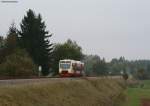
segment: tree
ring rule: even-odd
[[[52,68],[55,74],[58,74],[59,60],[65,59],[69,59],[80,60],[83,58],[82,49],[76,42],[69,39],[70,40],[66,40],[68,41],[62,44],[57,44],[54,46],[53,55],[54,60],[53,61],[53,66]]]
[[[1,35],[0,37],[0,64],[4,61],[5,53],[4,49],[5,47],[5,40]]]
[[[1,63],[5,60],[6,56],[7,56],[13,53],[16,48],[18,47],[17,42],[18,44],[17,37],[17,30],[14,23],[13,22],[9,28],[8,34],[7,35],[5,39],[2,37],[0,37],[0,63]]]
[[[12,54],[14,50],[18,48],[18,41],[17,37],[18,35],[16,26],[15,28],[15,23],[12,23],[10,27],[9,28],[9,29],[6,40],[6,45],[5,43],[7,55],[11,54],[11,52]]]
[[[147,67],[147,71],[150,72],[150,64],[148,64]]]
[[[109,66],[109,71],[110,71],[112,75],[120,75],[122,70],[124,73],[126,71],[128,71],[126,70],[130,68],[128,67],[127,67],[129,63],[128,64],[128,60],[127,62],[124,57],[120,57],[119,59],[113,58],[110,63]]]
[[[49,39],[52,35],[51,33],[50,36],[48,31],[46,31],[46,26],[44,21],[42,21],[42,18],[40,14],[36,15],[30,8],[27,12],[27,13],[26,17],[25,15],[20,25],[21,26],[21,30],[19,32],[19,38],[21,47],[26,49],[27,51],[30,55],[34,62],[38,65],[42,66],[42,71],[43,75],[47,75],[49,72],[50,65],[51,59],[52,43],[51,45]]]
[[[4,46],[4,42],[5,42],[3,37],[1,35],[0,37],[0,48],[1,50]]]
[[[94,64],[93,65],[93,71],[95,75],[107,75],[108,74],[107,69],[107,65],[104,58],[103,60],[102,58],[102,61],[99,57],[99,60]]]
[[[145,70],[141,68],[142,69],[137,70],[137,78],[141,80],[147,79],[147,77],[146,70]]]
[[[86,55],[86,57],[85,55],[83,60],[85,65],[85,66],[84,70],[85,68],[85,73],[88,77],[89,76],[94,74],[93,65],[97,63],[100,59],[100,57],[96,55]]]

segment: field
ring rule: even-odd
[[[28,84],[27,83],[23,84],[17,83],[19,84],[16,84],[0,85],[0,106],[117,106],[124,101],[125,97],[122,92],[124,91],[124,87],[125,87],[122,81],[115,79],[106,79],[108,78],[99,79],[95,78],[97,79],[69,79],[57,80],[55,81],[53,80],[41,82],[36,82]]]
[[[126,92],[128,98],[126,104],[123,106],[150,106],[149,102],[150,104],[150,80],[146,80],[144,81],[140,81],[138,85],[134,85],[134,86],[128,88]]]

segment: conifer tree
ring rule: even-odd
[[[21,31],[20,29],[19,34],[20,44],[22,48],[25,48],[32,58],[34,62],[38,65],[42,66],[42,71],[43,75],[47,75],[49,73],[50,63],[51,57],[50,57],[52,49],[52,43],[51,45],[49,39],[52,35],[51,33],[49,36],[49,32],[46,30],[46,26],[44,21],[42,21],[42,18],[40,14],[36,15],[30,8],[27,12],[27,13],[26,17],[25,15],[20,25],[21,27]]]
[[[9,29],[6,40],[6,45],[5,43],[7,53],[10,54],[16,49],[17,49],[19,45],[18,44],[18,39],[17,35],[18,37],[17,29],[14,22],[13,22],[9,28]]]

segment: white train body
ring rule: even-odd
[[[60,60],[59,63],[59,75],[62,77],[71,77],[78,76],[82,76],[84,72],[84,63],[80,61],[73,60],[67,59],[63,59],[65,60]]]

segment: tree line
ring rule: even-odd
[[[54,76],[58,74],[58,66],[59,60],[64,59],[72,59],[82,61],[85,63],[85,72],[87,76],[96,75],[96,76],[105,75],[120,75],[124,73],[128,74],[140,79],[150,78],[150,61],[147,60],[131,61],[126,60],[123,56],[118,59],[114,58],[110,62],[106,62],[105,59],[97,55],[85,55],[82,51],[82,49],[76,42],[69,39],[66,42],[62,43],[53,44],[50,40],[53,35],[46,29],[46,25],[42,18],[41,14],[35,14],[34,10],[29,9],[26,14],[23,18],[20,24],[20,29],[17,29],[14,23],[9,27],[9,30],[6,36],[7,37],[0,36],[0,76],[22,77],[27,76],[37,76],[38,74],[38,67],[41,66],[42,68],[42,75],[49,75],[51,72]]]
[[[118,58],[114,58],[109,62],[105,62],[105,59],[103,58],[101,58],[97,55],[87,55],[84,59],[86,74],[89,75],[112,75],[110,76],[122,75],[126,74],[131,77],[138,79],[150,79],[150,60],[140,60],[130,61],[125,59],[125,57],[121,56],[121,57],[117,59]]]

